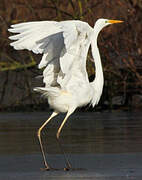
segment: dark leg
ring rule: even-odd
[[[64,125],[68,118],[72,113],[74,110],[72,111],[68,111],[67,114],[62,123],[58,130],[56,135],[58,143],[59,143],[59,146],[64,156],[64,157],[66,164],[66,168],[64,168],[64,170],[68,170],[72,168],[70,163],[67,157],[66,156],[64,149],[63,149],[59,139],[60,133]]]

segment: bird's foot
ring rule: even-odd
[[[87,169],[81,168],[69,168],[65,167],[64,170],[65,171],[80,171],[85,170]]]
[[[46,164],[45,167],[46,168],[41,168],[42,172],[43,171],[55,170],[57,169],[55,169],[50,166]]]
[[[62,170],[62,168],[55,168],[47,166],[45,168],[41,168],[42,171],[55,171]]]
[[[52,169],[53,168],[47,167],[43,168],[40,168],[41,171],[48,171]]]
[[[75,171],[86,170],[83,168],[74,168],[70,165],[72,164],[67,164],[65,168],[64,167],[64,171],[70,171],[68,170]]]
[[[65,166],[64,171],[68,171],[73,169],[69,161],[66,162],[66,168]]]
[[[67,171],[71,170],[71,168],[66,167],[62,170]]]

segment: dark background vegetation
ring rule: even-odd
[[[88,22],[92,27],[98,18],[118,19],[124,21],[124,24],[113,25],[105,28],[99,37],[98,43],[102,59],[105,79],[105,85],[103,95],[99,104],[96,108],[99,110],[104,109],[141,110],[142,106],[142,0],[65,0],[0,0],[0,111],[10,110],[46,110],[48,107],[47,101],[32,91],[33,87],[41,84],[40,80],[34,77],[42,73],[37,69],[37,65],[41,58],[41,55],[35,55],[31,52],[26,51],[17,51],[9,46],[10,41],[7,37],[11,34],[7,32],[8,27],[12,24],[21,22],[43,20],[53,20],[58,21],[72,19],[79,19]],[[91,57],[89,55],[87,63],[87,68],[90,79],[94,78],[95,71],[92,62],[90,61]]]

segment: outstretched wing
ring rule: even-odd
[[[16,40],[10,44],[12,46],[17,50],[27,49],[32,51],[37,54],[42,53],[43,55],[41,61],[39,65],[39,69],[40,68],[46,67],[45,68],[43,72],[43,80],[46,86],[56,86],[58,83],[61,87],[63,83],[62,83],[66,75],[69,72],[75,57],[76,56],[78,52],[79,46],[78,42],[82,43],[81,42],[83,34],[83,38],[86,33],[88,33],[88,30],[91,31],[91,28],[87,23],[79,21],[63,21],[59,22],[53,21],[40,21],[36,22],[27,22],[13,25],[12,24],[10,29],[7,30],[13,33],[18,33],[18,34],[8,37],[12,40]]]
[[[14,47],[14,49],[18,50],[27,49],[32,51],[37,54],[40,53],[44,53],[44,49],[41,47],[42,41],[40,44],[40,40],[53,34],[60,32],[61,30],[56,26],[57,22],[53,21],[40,21],[36,22],[36,21],[34,22],[29,22],[21,23],[13,25],[11,25],[11,28],[7,31],[14,33],[19,33],[19,34],[12,36],[11,36],[8,38],[12,40],[16,40],[16,41],[11,43],[10,45]]]

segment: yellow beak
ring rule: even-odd
[[[125,21],[117,20],[108,20],[108,23],[112,23],[110,24],[117,23],[123,23]]]

